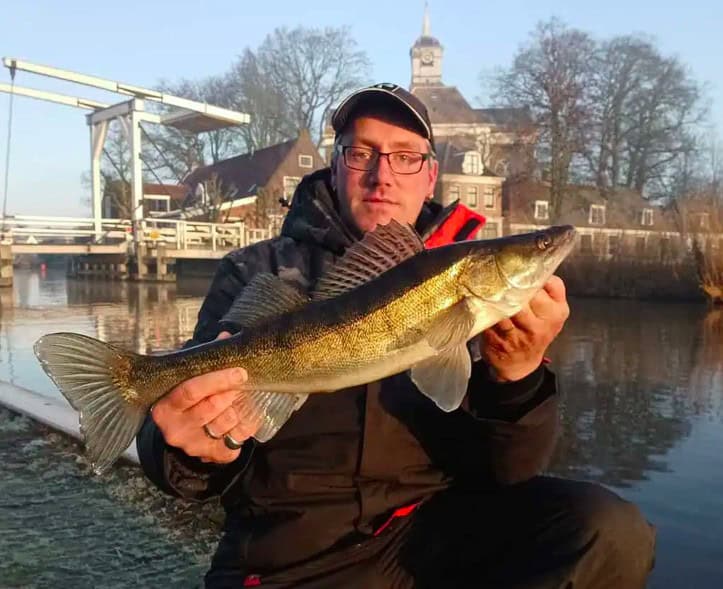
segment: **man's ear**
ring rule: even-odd
[[[433,198],[439,171],[439,163],[436,159],[431,162],[429,169],[429,181],[430,183],[427,200],[431,200]]]

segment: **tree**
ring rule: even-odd
[[[169,178],[175,183],[181,182],[185,176],[197,167],[216,162],[236,154],[243,149],[243,138],[239,126],[198,134],[179,130],[168,126],[161,125],[144,128],[144,141],[148,144],[144,153],[145,160],[149,168],[162,177]],[[199,81],[183,79],[174,83],[161,81],[160,89],[167,93],[197,101],[228,108],[234,108],[234,92],[226,76],[211,76]]]
[[[236,187],[232,185],[228,186],[223,181],[218,175],[214,173],[198,185],[201,187],[199,197],[191,208],[193,218],[198,221],[217,223],[222,223],[227,221],[231,209],[229,207],[224,213],[223,205],[232,199],[236,191]]]
[[[284,96],[278,89],[274,87],[266,73],[260,70],[257,55],[251,49],[246,49],[233,66],[226,78],[232,99],[231,106],[237,110],[251,114],[249,124],[242,126],[239,130],[246,151],[253,151],[282,142],[294,136],[296,128],[288,114]]]
[[[131,174],[130,153],[127,140],[115,122],[110,124],[101,161],[101,170],[103,210],[108,207],[111,215],[123,219],[132,219],[133,205],[131,191]],[[90,176],[87,183],[90,184]]]
[[[326,29],[298,27],[294,29],[278,28],[266,37],[255,53],[248,48],[233,67],[231,84],[236,91],[238,107],[264,120],[248,130],[248,149],[256,149],[267,146],[272,138],[274,142],[296,136],[303,129],[308,129],[318,146],[330,111],[346,94],[364,84],[368,76],[369,62],[365,53],[359,50],[347,27]]]
[[[602,188],[623,187],[653,196],[670,195],[671,190],[679,190],[679,172],[685,173],[690,156],[696,149],[695,134],[705,115],[705,109],[702,105],[702,91],[677,58],[663,56],[651,42],[641,37],[616,37],[601,45],[593,76],[593,103],[598,106],[595,111],[592,170],[595,181]]]
[[[559,215],[566,186],[569,182],[571,165],[575,156],[584,154],[591,109],[590,97],[587,85],[589,78],[589,67],[595,56],[595,43],[586,33],[567,27],[555,18],[537,26],[528,45],[519,49],[510,68],[498,74],[494,83],[496,99],[517,107],[529,107],[535,124],[539,131],[539,154],[543,164],[549,171],[551,216],[553,220]]]

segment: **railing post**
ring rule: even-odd
[[[216,224],[212,222],[211,227],[211,235],[212,251],[216,252],[216,240],[217,236],[216,231]]]

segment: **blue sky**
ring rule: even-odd
[[[277,26],[350,26],[353,36],[371,59],[373,81],[394,81],[408,86],[410,75],[409,48],[420,33],[424,3],[420,0],[378,1],[273,1],[257,2],[201,0],[103,2],[83,0],[48,1],[30,0],[5,3],[0,20],[0,56],[18,58],[152,88],[161,79],[197,78],[225,72],[244,47],[255,47]],[[723,131],[723,33],[723,3],[706,0],[691,0],[685,3],[610,0],[593,4],[572,0],[509,0],[503,3],[456,0],[429,0],[432,32],[445,46],[443,81],[458,87],[472,104],[480,105],[476,98],[484,93],[478,75],[509,64],[519,44],[524,41],[537,22],[555,16],[600,38],[621,34],[643,33],[655,39],[664,53],[676,55],[689,66],[694,77],[709,84],[714,124]],[[89,134],[82,110],[15,97],[8,200],[8,213],[22,214],[82,215],[90,212],[81,204],[85,191],[79,178],[89,167]],[[119,101],[124,98],[20,72],[16,84],[107,101]],[[0,93],[0,178],[4,180],[9,95]],[[0,67],[0,82],[9,83],[9,71]]]

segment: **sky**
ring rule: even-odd
[[[160,80],[198,79],[226,72],[245,47],[256,48],[275,27],[349,27],[360,48],[366,52],[372,64],[371,81],[389,81],[408,86],[411,75],[409,49],[421,32],[424,0],[307,1],[128,0],[118,3],[82,0],[7,2],[0,14],[0,57],[12,57],[145,87],[155,88]],[[539,21],[555,17],[598,38],[639,32],[653,39],[665,55],[675,55],[688,66],[694,78],[707,84],[713,124],[723,132],[723,33],[723,3],[713,0],[690,0],[684,3],[619,0],[591,3],[574,0],[509,0],[499,3],[463,0],[428,0],[432,33],[444,45],[443,83],[458,87],[473,106],[484,106],[485,91],[479,76],[510,64],[515,53]],[[89,131],[84,116],[87,111],[18,96],[14,99],[7,202],[8,214],[90,216],[87,191],[80,178],[90,167]],[[115,103],[128,98],[19,71],[14,82],[18,85]],[[9,95],[0,92],[0,200],[4,194],[8,129]],[[10,83],[9,70],[0,67],[0,83]]]

